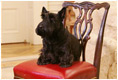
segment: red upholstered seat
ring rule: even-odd
[[[26,79],[77,79],[82,78],[80,79],[85,78],[83,79],[87,78],[85,79],[90,78],[92,78],[96,76],[96,68],[91,64],[87,62],[80,62],[78,61],[73,63],[73,65],[71,67],[65,68],[60,67],[58,64],[54,64],[42,65],[38,65],[36,64],[37,60],[29,60],[31,61],[27,61],[20,64],[14,67],[14,76],[17,77],[23,78]]]

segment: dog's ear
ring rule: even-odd
[[[58,13],[59,16],[62,21],[65,17],[66,11],[66,7],[63,7]]]
[[[44,6],[42,9],[42,11],[41,15],[42,19],[45,17],[45,13],[49,13],[48,12]]]
[[[48,12],[44,6],[42,9],[42,14],[45,13],[47,13]]]

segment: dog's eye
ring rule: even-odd
[[[42,25],[38,26],[41,28],[42,28]]]
[[[45,16],[45,14],[41,14],[42,20]]]

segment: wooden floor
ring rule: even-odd
[[[40,49],[42,48],[42,45],[34,45],[23,43],[19,44],[5,44],[1,45],[1,58],[5,58],[14,57],[27,56],[35,55],[40,53]]]

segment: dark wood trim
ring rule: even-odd
[[[25,79],[17,76],[14,76],[14,79]]]

